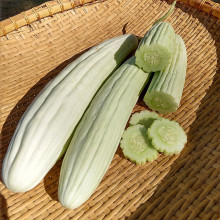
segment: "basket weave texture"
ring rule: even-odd
[[[62,161],[57,163],[39,185],[29,192],[17,194],[10,192],[0,181],[0,219],[75,219],[132,219],[220,219],[220,145],[219,141],[220,83],[219,75],[220,45],[220,21],[217,10],[212,6],[212,11],[208,13],[182,3],[178,2],[172,15],[167,19],[173,26],[175,30],[184,40],[186,44],[188,57],[188,65],[186,82],[180,108],[173,114],[166,115],[167,118],[176,120],[183,126],[188,136],[188,142],[183,151],[180,155],[172,157],[162,155],[155,161],[142,166],[135,165],[124,158],[120,150],[117,151],[109,169],[100,185],[90,199],[77,209],[73,210],[65,209],[57,200],[57,192],[59,173]],[[158,0],[111,0],[104,2],[100,2],[55,14],[51,17],[46,17],[17,29],[0,38],[0,54],[1,84],[0,88],[1,116],[0,122],[1,132],[0,168],[10,140],[18,122],[24,112],[34,98],[50,80],[56,76],[64,67],[88,48],[105,40],[119,35],[126,32],[141,36],[149,29],[155,20],[165,13],[169,6],[167,2]],[[132,111],[138,111],[147,108],[140,100]],[[215,8],[220,6],[216,3]]]

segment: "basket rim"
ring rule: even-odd
[[[36,7],[30,9],[14,16],[4,20],[0,22],[0,37],[5,36],[9,33],[15,30],[17,30],[21,27],[29,25],[35,21],[39,21],[43,18],[47,17],[51,17],[55,14],[64,12],[68,10],[74,9],[79,7],[83,7],[90,4],[96,4],[101,2],[105,2],[108,0],[55,0],[51,1],[48,1]],[[212,16],[216,17],[220,19],[220,4],[216,2],[214,2],[210,0],[177,0],[177,2],[180,2],[198,9],[207,13],[211,16]]]

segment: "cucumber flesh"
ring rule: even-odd
[[[147,130],[152,124],[155,120],[161,120],[161,118],[157,113],[148,111],[149,110],[143,110],[145,111],[138,112],[132,115],[132,116],[129,122],[130,125],[135,125],[139,124],[144,125]]]
[[[147,130],[144,125],[136,125],[129,127],[124,131],[120,144],[120,146],[123,152],[124,156],[137,164],[145,164],[147,160],[148,161],[151,162],[157,158],[158,156],[158,152],[152,145],[150,141],[147,136]]]
[[[160,113],[164,114],[168,114],[176,111],[179,105],[179,104],[172,95],[168,94],[164,92],[154,91],[151,92],[146,94],[144,98],[144,102],[153,110],[157,111]],[[156,72],[155,74],[157,74]]]
[[[146,72],[151,72],[162,71],[168,66],[175,51],[175,32],[171,24],[170,24],[166,22],[161,22],[154,25],[153,26],[145,35],[141,41],[138,48],[135,53],[136,59],[136,65],[140,68],[144,70]]]
[[[150,45],[144,45],[140,46],[139,51],[138,49],[135,55],[136,55],[136,64],[142,69],[146,72],[153,72],[163,70],[167,65],[167,61],[171,59],[171,54],[164,46],[157,44],[152,44]]]
[[[175,7],[176,1],[174,1],[171,6],[168,12],[162,17],[156,21],[152,27],[145,35],[142,39],[139,45],[139,47],[135,54],[136,58],[136,65],[143,69],[146,72],[152,72],[161,71],[165,69],[168,65],[170,62],[175,49],[175,34],[174,30],[170,24],[165,22],[162,22],[168,17],[169,17]]]
[[[184,146],[187,141],[187,137],[183,129],[177,122],[168,120],[169,119],[160,119],[162,120],[158,120],[154,121],[150,128],[148,129],[147,134],[148,136],[151,140],[151,142],[155,149],[156,149],[160,152],[162,152],[167,155],[179,154],[182,150]]]

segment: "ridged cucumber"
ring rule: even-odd
[[[91,100],[99,88],[106,79],[121,63],[130,53],[136,49],[137,45],[137,37],[128,34],[112,39],[92,48],[77,59],[68,66],[52,81],[48,84],[36,98],[24,114],[19,123],[10,144],[6,155],[4,159],[3,167],[2,171],[3,181],[7,188],[15,192],[24,192],[29,190],[38,184],[56,162],[61,153],[65,151],[64,146],[89,104]]]
[[[151,29],[144,35],[135,54],[136,58],[136,65],[143,69],[146,72],[152,72],[161,71],[165,69],[169,64],[171,61],[171,59],[175,50],[175,32],[171,24],[167,23],[168,22],[163,22],[171,13],[173,10],[176,3],[176,1],[174,1],[171,6],[171,7],[167,13],[161,18],[155,22]]]
[[[129,122],[130,125],[135,125],[139,124],[143,125],[148,129],[152,124],[154,120],[160,120],[161,118],[157,113],[148,111],[149,110],[145,110],[143,111],[138,112],[134,114],[133,114]]]
[[[179,154],[184,147],[184,146],[187,141],[187,137],[183,129],[177,122],[168,120],[169,119],[163,119],[159,120],[155,120],[147,132],[148,136],[151,140],[152,144],[156,150],[157,149],[160,152],[162,152],[167,155]]]
[[[152,145],[150,140],[148,139],[147,134],[147,128],[143,125],[138,124],[127,128],[124,132],[120,143],[120,146],[122,149],[124,156],[137,164],[144,164],[147,162],[145,161],[151,162],[157,158],[158,156],[158,152]]]
[[[70,209],[76,208],[86,201],[93,193],[101,181],[109,166],[116,151],[128,119],[143,87],[148,80],[150,75],[146,73],[134,65],[135,59],[136,58],[132,57],[120,67],[114,73],[105,83],[98,92],[83,116],[74,134],[73,138],[65,155],[60,174],[58,194],[59,200],[62,205]]]
[[[155,73],[146,94],[145,93],[144,101],[150,108],[160,113],[167,114],[176,111],[179,106],[182,95],[184,85],[185,81],[187,64],[187,57],[185,45],[182,39],[179,35],[176,35],[176,51],[169,66],[163,71]]]

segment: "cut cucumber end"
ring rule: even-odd
[[[152,110],[158,111],[159,113],[166,114],[171,113],[176,111],[179,105],[174,98],[170,95],[166,93],[154,91],[150,92],[147,92],[144,97],[144,101],[148,107],[149,106]]]
[[[149,138],[150,138],[155,149],[156,149],[160,152],[162,152],[167,155],[179,154],[182,150],[184,146],[187,141],[187,137],[183,129],[177,122],[168,120],[169,119],[160,119],[162,120],[157,120],[153,122],[152,126],[148,129],[147,134]]]
[[[146,72],[152,72],[161,71],[165,69],[169,64],[171,60],[171,52],[168,51],[168,49],[161,45],[154,43],[153,44],[147,45],[144,44],[142,45],[137,49],[135,54],[136,58],[136,65],[140,68],[144,70]]]
[[[161,118],[157,113],[148,111],[149,110],[143,110],[145,111],[138,112],[132,115],[131,120],[130,118],[129,124],[133,126],[134,125],[140,124],[146,126],[144,127],[148,129],[152,124],[154,120],[160,120]]]
[[[145,161],[151,162],[157,158],[158,156],[158,152],[152,145],[150,141],[147,136],[147,129],[142,125],[135,125],[131,127],[129,127],[124,131],[120,145],[121,148],[125,157],[133,162],[137,164],[144,164],[147,162]]]

